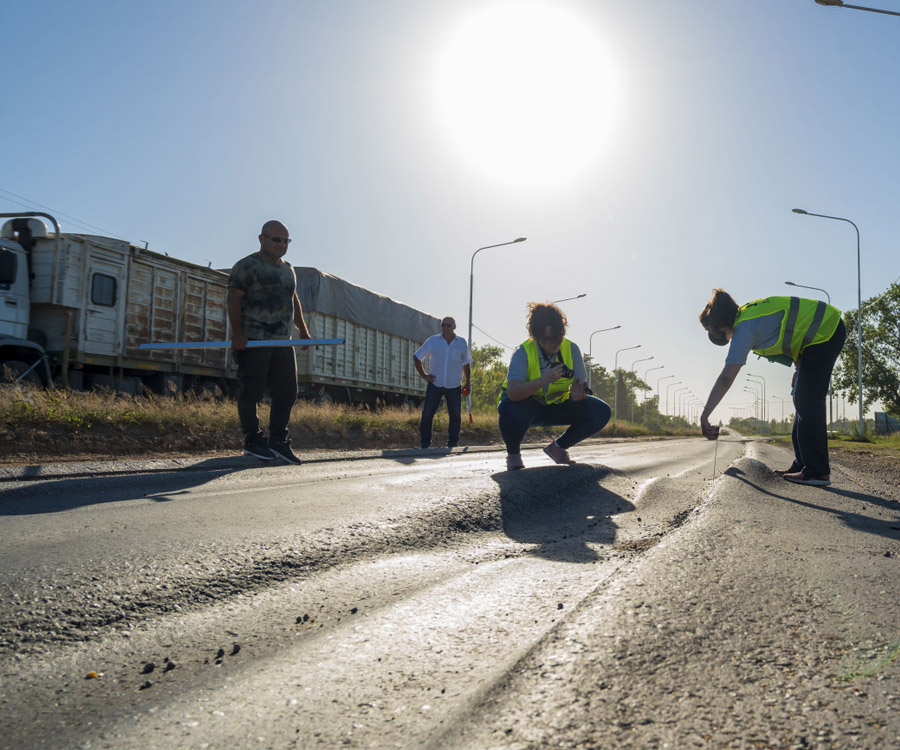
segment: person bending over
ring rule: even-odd
[[[712,388],[700,418],[703,435],[710,440],[718,439],[719,429],[711,425],[708,418],[730,388],[751,351],[772,361],[787,365],[795,364],[793,401],[795,408],[792,437],[795,459],[790,469],[775,472],[792,482],[817,486],[830,485],[830,469],[827,440],[826,397],[833,368],[846,339],[846,329],[839,310],[819,300],[780,296],[764,298],[739,306],[724,289],[714,289],[712,296],[699,316],[700,322],[712,343],[722,346],[730,344],[724,367]]]

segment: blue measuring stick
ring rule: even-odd
[[[251,340],[246,343],[247,348],[293,346],[312,346],[337,345],[345,343],[343,338],[332,338],[330,339],[285,339],[263,340]],[[192,349],[231,348],[232,341],[214,341],[212,342],[196,342],[144,343],[139,345],[139,350]]]

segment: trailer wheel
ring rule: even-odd
[[[14,360],[10,360],[0,364],[0,382],[7,383],[12,383],[17,381],[22,374],[32,366],[22,361]],[[35,369],[31,369],[19,382],[24,382],[41,387],[43,384],[40,377]]]
[[[334,404],[334,400],[330,393],[325,392],[317,395],[314,402],[318,406]]]
[[[203,400],[212,400],[218,402],[224,401],[225,395],[223,390],[219,384],[213,380],[204,380],[199,384],[198,391],[199,398]]]

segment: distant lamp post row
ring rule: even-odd
[[[617,363],[618,355],[622,352],[639,348],[642,346],[640,345],[637,345],[628,347],[618,350],[615,354],[613,375],[615,383],[614,400],[614,425],[617,424],[618,386]]]
[[[825,6],[830,6],[854,9],[889,15],[900,16],[900,12],[891,11],[847,4],[842,1],[844,0],[815,0],[816,3]]]
[[[647,392],[649,389],[645,388],[643,392],[644,410],[644,424],[647,425]],[[642,380],[647,384],[647,377],[651,371],[662,369],[666,366],[664,365],[661,365],[653,367],[647,369]],[[658,409],[658,403],[657,405],[657,411]]]
[[[812,216],[845,222],[851,224],[856,231],[857,239],[857,261],[858,283],[858,380],[859,421],[858,428],[858,434],[861,439],[864,433],[863,410],[862,369],[862,352],[863,344],[861,320],[862,316],[861,293],[861,266],[860,235],[857,225],[852,221],[845,218],[808,212],[804,209],[794,208],[792,212],[802,215]]]
[[[633,424],[634,420],[634,383],[632,383],[632,387],[630,390],[631,399],[630,410],[630,420]],[[632,364],[630,371],[633,375],[636,375],[635,370],[635,365],[640,362],[644,361],[648,361],[655,358],[651,356],[635,360]]]

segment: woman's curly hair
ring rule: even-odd
[[[532,302],[527,305],[528,312],[527,329],[530,336],[536,340],[543,337],[547,327],[551,329],[553,336],[564,337],[566,332],[568,321],[562,310],[553,303],[544,303]]]

